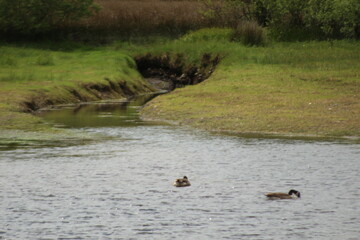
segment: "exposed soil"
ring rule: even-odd
[[[124,81],[112,81],[106,77],[102,83],[83,83],[76,87],[60,87],[59,91],[66,95],[66,97],[59,97],[53,94],[49,94],[45,92],[38,91],[24,99],[20,104],[22,112],[33,112],[41,108],[47,107],[52,105],[70,103],[93,101],[105,99],[124,98],[129,98],[137,94],[145,92],[151,92],[157,89],[171,91],[177,88],[200,83],[209,77],[212,73],[220,60],[219,56],[214,57],[209,54],[204,54],[199,64],[186,64],[184,55],[180,54],[175,55],[165,54],[158,56],[147,54],[146,55],[134,57],[137,64],[138,70],[148,81],[154,89],[147,85],[140,86],[130,85]]]
[[[220,61],[220,57],[217,55],[213,57],[211,54],[205,54],[203,55],[199,65],[191,64],[187,64],[185,60],[186,60],[183,54],[171,55],[168,53],[161,55],[154,55],[150,54],[134,57],[137,64],[138,70],[152,85],[159,89],[171,91],[179,87],[183,87],[187,85],[195,85],[207,79],[213,72],[216,66]]]
[[[91,83],[79,84],[78,88],[70,87],[63,87],[59,89],[59,92],[62,92],[68,96],[60,98],[58,96],[39,91],[23,100],[20,104],[22,112],[33,112],[41,108],[47,107],[52,105],[70,103],[93,101],[107,99],[126,98],[130,98],[135,95],[146,92],[151,92],[155,90],[150,87],[146,85],[140,86],[130,86],[124,81],[114,82],[109,79],[105,78],[103,83]]]

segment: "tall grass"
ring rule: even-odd
[[[26,35],[26,39],[23,35],[3,37],[6,39],[23,41],[43,39],[65,39],[85,42],[106,43],[116,40],[143,39],[156,36],[169,37],[177,37],[189,32],[205,28],[227,27],[234,28],[238,25],[239,21],[246,19],[246,12],[241,4],[230,4],[222,0],[211,0],[207,1],[189,0],[97,0],[93,1],[100,7],[99,11],[95,12],[93,16],[77,21],[68,21],[47,32]]]
[[[241,21],[237,26],[234,31],[232,38],[232,40],[241,42],[245,45],[253,46],[254,45],[264,45],[266,42],[266,37],[265,30],[254,21]]]
[[[184,0],[178,1],[144,0],[96,0],[95,2],[102,8],[97,14],[87,19],[77,22],[68,23],[64,28],[67,29],[78,29],[77,33],[73,34],[73,38],[82,38],[87,37],[92,38],[96,37],[106,39],[126,37],[140,35],[157,34],[178,35],[190,30],[198,29],[209,25],[209,21],[201,14],[202,3],[197,1]]]
[[[177,37],[186,33],[204,28],[234,28],[233,40],[238,41],[246,45],[262,45],[266,42],[265,30],[254,21],[249,21],[249,10],[244,5],[220,0],[203,1],[191,0],[170,0],[166,1],[162,0],[94,0],[100,6],[101,10],[91,17],[78,22],[73,22],[64,27],[73,33],[73,38],[83,40],[93,40],[103,42],[107,42],[119,39],[128,39],[132,37],[155,35]]]

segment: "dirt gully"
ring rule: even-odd
[[[140,56],[136,56],[135,60],[137,64],[138,71],[155,87],[162,90],[171,91],[179,87],[183,87],[187,85],[195,85],[207,79],[212,74],[220,60],[220,56],[213,56],[210,54],[204,54],[199,65],[191,64],[186,64],[185,57],[183,54],[171,55],[167,53],[160,55],[156,55],[148,54]]]

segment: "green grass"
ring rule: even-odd
[[[132,88],[136,91],[143,92],[149,91],[149,89],[136,69],[136,64],[130,56],[122,52],[100,47],[88,49],[84,48],[75,48],[71,50],[46,50],[35,47],[30,47],[6,46],[0,46],[0,129],[47,130],[48,126],[44,125],[42,120],[37,117],[21,112],[24,108],[24,102],[34,102],[40,105],[44,104],[48,101],[54,104],[67,103],[74,103],[79,101],[70,91],[75,91],[81,95],[87,100],[98,100],[100,94],[96,94],[95,90],[90,91],[83,87],[96,85],[105,86],[109,86],[109,80],[114,83],[126,82],[128,87]],[[111,93],[102,97],[107,98],[122,98],[126,96],[119,94]]]
[[[177,90],[167,95],[161,96],[150,102],[143,111],[144,117],[164,119],[212,131],[243,133],[266,133],[290,135],[343,136],[360,136],[360,75],[360,42],[336,41],[331,43],[325,42],[272,43],[265,47],[246,47],[240,44],[222,40],[218,37],[214,40],[190,42],[181,40],[161,46],[163,50],[174,53],[181,52],[187,54],[189,61],[196,61],[202,53],[210,53],[223,55],[223,60],[210,78],[201,84]],[[156,46],[151,48],[157,54],[159,50]]]
[[[152,100],[143,110],[144,117],[168,120],[195,127],[212,131],[239,133],[263,133],[293,135],[340,136],[360,136],[360,42],[352,41],[280,43],[270,43],[261,47],[248,47],[236,42],[230,42],[230,29],[205,29],[200,31],[190,33],[176,40],[159,38],[155,41],[131,43],[127,42],[116,42],[111,45],[100,47],[58,46],[41,44],[49,50],[39,49],[41,45],[29,47],[7,46],[0,47],[0,128],[7,129],[41,130],[45,128],[41,119],[21,112],[21,103],[38,95],[39,101],[50,96],[54,103],[73,102],[77,101],[66,89],[71,87],[90,100],[93,96],[80,87],[81,84],[109,84],[104,78],[116,81],[125,81],[130,85],[141,87],[144,83],[136,69],[132,56],[150,53],[157,55],[168,53],[174,55],[182,53],[186,62],[199,64],[204,53],[221,56],[222,60],[210,78],[200,84],[180,89]]]
[[[12,47],[0,47],[0,81],[14,82],[41,81],[97,81],[106,77],[111,79],[116,78],[124,78],[133,79],[128,75],[138,76],[135,70],[133,61],[130,57],[118,52],[114,52],[102,50],[65,52],[58,52],[54,51]],[[10,58],[17,64],[8,64]]]

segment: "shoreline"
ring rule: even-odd
[[[152,86],[141,75],[136,62],[137,55],[144,62],[150,61],[155,66],[149,69],[146,64],[141,68],[152,77],[159,77],[168,82],[164,86],[156,79],[151,80],[159,89],[172,90],[171,82],[164,78],[170,75],[173,85],[184,86],[154,99],[143,107],[141,116],[146,119],[159,119],[215,133],[249,136],[273,136],[348,139],[358,139],[360,135],[360,84],[359,80],[360,58],[360,45],[356,43],[340,41],[330,45],[326,42],[296,43],[278,43],[268,47],[248,47],[225,40],[190,42],[185,38],[164,44],[157,43],[131,51],[125,48],[121,51],[116,51],[111,47],[70,52],[62,52],[5,46],[1,48],[8,58],[13,60],[13,65],[6,64],[1,65],[0,98],[0,129],[17,130],[31,132],[57,132],[40,119],[23,111],[31,112],[45,106],[125,97],[140,93],[156,91],[156,87]],[[37,61],[47,55],[51,56],[46,64]],[[150,56],[146,60],[140,56]],[[168,71],[160,70],[164,66]],[[193,83],[187,86],[185,82]]]
[[[208,129],[204,127],[198,127],[200,126],[195,127],[176,121],[158,118],[154,118],[143,116],[147,114],[142,113],[140,116],[142,120],[147,121],[151,121],[160,122],[175,126],[183,127],[191,130],[192,129],[198,131],[203,131],[207,132],[211,134],[215,134],[245,138],[271,139],[285,139],[294,140],[317,141],[321,141],[330,142],[335,141],[356,143],[360,143],[360,136],[333,136],[310,134],[289,133],[271,132],[243,132],[220,130],[212,129]]]

